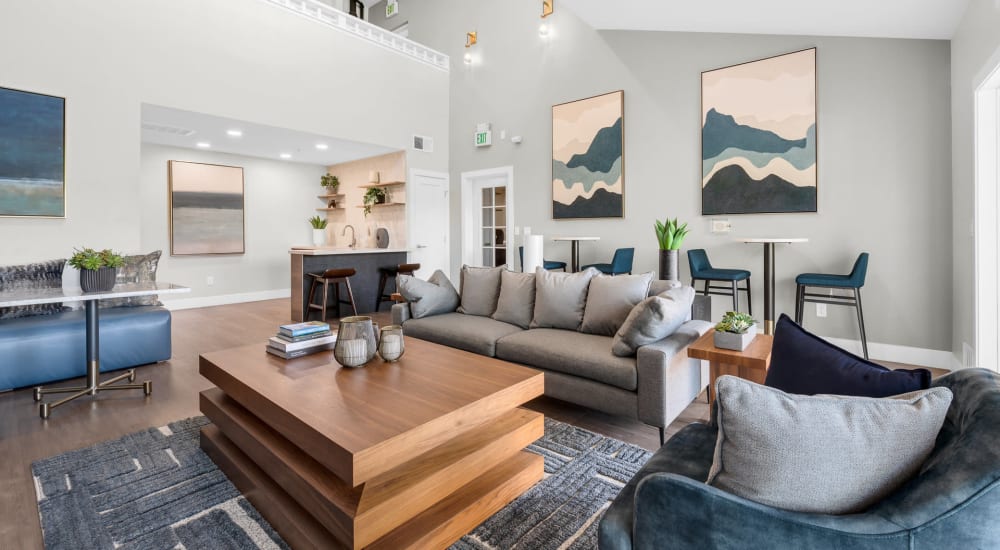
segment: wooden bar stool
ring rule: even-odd
[[[395,266],[383,267],[379,268],[380,275],[378,292],[376,298],[376,304],[374,310],[377,312],[383,302],[395,302],[391,293],[386,295],[386,290],[387,282],[391,277],[394,281],[396,276],[401,275],[408,275],[413,276],[415,271],[421,268],[420,263],[410,263],[406,264],[399,264]]]
[[[357,271],[352,268],[336,268],[328,269],[322,273],[313,273],[307,274],[313,279],[310,286],[308,310],[306,317],[314,310],[319,310],[323,321],[327,320],[327,309],[329,302],[329,287],[333,285],[334,304],[336,308],[336,316],[340,318],[340,304],[351,305],[354,315],[358,315],[349,279]],[[318,286],[322,286],[322,302],[314,303],[314,295]],[[340,296],[340,286],[342,282],[345,286],[348,300],[342,300]]]

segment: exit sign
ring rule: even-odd
[[[484,131],[477,131],[475,134],[475,146],[480,147],[490,146],[492,143],[492,130],[486,130]]]
[[[392,17],[398,14],[398,0],[387,0],[385,10],[385,17],[388,18]]]

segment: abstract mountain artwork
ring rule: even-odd
[[[27,216],[65,218],[65,156],[64,152],[65,132],[65,99],[57,97],[5,88],[0,88],[0,216]]]
[[[168,172],[170,199],[170,231],[171,255],[228,254],[243,254],[245,250],[244,227],[244,185],[243,168],[172,160],[168,164]]]
[[[702,215],[765,213],[817,212],[816,135],[816,48],[801,51],[702,73]]]
[[[553,219],[567,219],[624,217],[623,189],[624,173],[623,153],[624,137],[623,127],[624,91],[619,91],[554,106],[552,110],[552,175]]]

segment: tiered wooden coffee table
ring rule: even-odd
[[[543,374],[525,367],[407,337],[405,356],[396,364],[376,360],[361,369],[340,368],[329,352],[287,361],[266,354],[261,344],[205,354],[200,359],[200,373],[217,386],[201,393],[201,411],[214,423],[202,429],[202,447],[293,548],[445,548],[540,480],[543,474],[543,458],[522,449],[543,434],[543,415],[518,407],[543,393]]]

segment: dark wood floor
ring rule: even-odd
[[[42,542],[30,465],[36,460],[198,414],[198,392],[212,386],[198,374],[198,356],[202,353],[262,341],[275,333],[277,325],[289,322],[289,307],[285,299],[174,312],[173,320],[173,359],[169,362],[137,369],[138,380],[153,380],[153,396],[145,397],[139,392],[108,392],[95,398],[81,399],[53,411],[51,419],[44,421],[39,418],[29,389],[0,394],[0,549],[42,549]],[[657,430],[636,421],[608,415],[545,397],[531,402],[529,406],[550,417],[654,450],[659,444]],[[691,422],[707,420],[708,407],[703,393],[667,430],[670,435]],[[384,312],[377,320],[385,325],[390,321]]]

